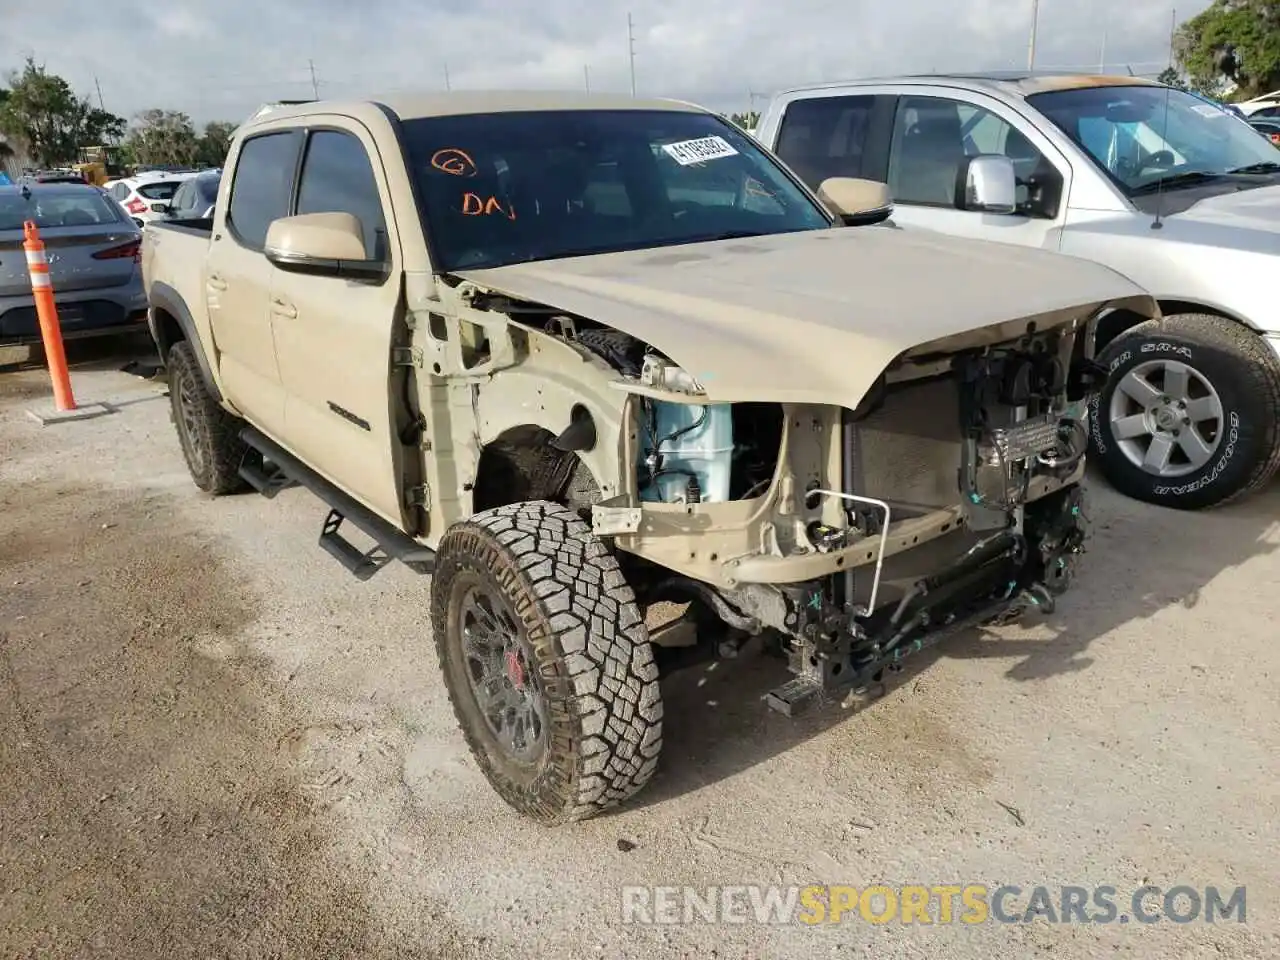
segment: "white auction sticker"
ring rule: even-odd
[[[710,136],[704,138],[677,142],[663,145],[662,149],[680,165],[688,165],[738,155],[738,151],[720,136]]]

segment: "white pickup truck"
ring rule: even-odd
[[[1096,260],[1128,276],[1155,296],[1165,316],[1154,321],[1117,309],[1100,320],[1096,348],[1112,374],[1091,405],[1092,446],[1109,481],[1130,496],[1169,507],[1196,509],[1226,502],[1265,485],[1280,463],[1280,312],[1276,292],[1280,266],[1280,152],[1245,122],[1197,96],[1133,77],[1023,75],[901,77],[815,86],[779,93],[763,113],[755,135],[811,186],[831,177],[863,177],[887,182],[895,203],[894,223],[963,237],[1045,248]]]

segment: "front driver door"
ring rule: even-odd
[[[307,134],[294,213],[347,212],[357,217],[363,228],[367,258],[384,260],[390,267],[386,279],[378,283],[292,273],[272,267],[270,308],[284,389],[287,437],[293,452],[341,488],[398,526],[402,521],[402,499],[395,453],[399,446],[392,422],[393,399],[389,393],[392,332],[401,309],[400,282],[401,259],[398,237],[386,212],[391,209],[381,158],[368,131],[352,119],[317,117]]]

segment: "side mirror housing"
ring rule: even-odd
[[[963,187],[962,208],[971,211],[999,214],[1013,214],[1017,208],[1015,168],[1011,159],[998,155],[979,155],[968,159],[963,170]]]
[[[887,184],[877,181],[856,178],[834,177],[822,181],[817,191],[818,198],[847,226],[869,225],[879,223],[888,219],[893,210],[892,198]]]
[[[281,218],[272,222],[265,237],[264,254],[273,265],[284,271],[357,280],[383,280],[389,275],[389,264],[382,260],[371,260],[366,257],[363,233],[358,217],[344,212],[324,212]]]

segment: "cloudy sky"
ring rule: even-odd
[[[506,0],[126,0],[97,4],[74,0],[0,0],[0,25],[0,76],[31,55],[97,101],[96,77],[106,108],[127,118],[150,106],[186,111],[198,124],[215,119],[242,120],[265,100],[312,97],[311,64],[322,96],[359,96],[412,88],[443,89],[447,80],[453,88],[578,88],[589,80],[592,90],[629,90],[627,14],[634,16],[636,86],[640,95],[675,96],[727,111],[762,105],[760,94],[799,83],[908,71],[1014,69],[1026,66],[1032,0],[581,0]],[[1110,72],[1156,73],[1167,61],[1171,14],[1183,20],[1203,10],[1211,0],[1041,0],[1036,61],[1038,68],[1095,69],[1104,56]]]

